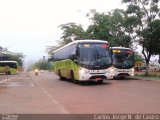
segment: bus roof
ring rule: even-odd
[[[0,63],[19,63],[16,61],[0,61]]]
[[[101,42],[107,43],[105,42],[109,43],[107,41],[101,40],[96,40],[87,39],[83,40],[76,40],[70,43],[80,43],[91,42],[95,42],[93,43],[98,42],[96,43]]]
[[[76,40],[67,44],[62,47],[61,47],[58,49],[53,52],[55,52],[60,50],[70,45],[80,43],[89,43],[87,42],[94,43],[109,43],[107,41],[101,40],[96,40],[87,39],[83,40]]]
[[[121,47],[111,47],[111,49],[115,49],[126,50],[133,50],[131,48]]]

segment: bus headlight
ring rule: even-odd
[[[82,69],[80,71],[81,74],[88,74],[90,72],[88,70]]]
[[[110,70],[111,73],[115,71],[114,70],[112,67]]]
[[[131,72],[134,72],[134,68],[133,69],[132,67]]]
[[[35,69],[35,72],[39,72],[39,70],[37,69]]]

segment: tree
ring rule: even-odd
[[[16,53],[8,51],[7,48],[5,48],[1,47],[0,56],[0,60],[5,61],[6,60],[17,61],[20,66],[23,66],[23,60],[25,56],[24,57],[23,53]]]
[[[87,14],[87,15],[92,22],[92,24],[88,26],[88,28],[86,32],[87,33],[87,37],[91,39],[95,39],[108,40],[110,35],[109,33],[109,29],[110,25],[109,27],[110,21],[109,23],[110,16],[105,14],[106,13],[99,13],[95,10],[91,10],[90,13]]]
[[[96,39],[100,39],[108,41],[111,45],[112,46],[121,46],[128,47],[130,46],[132,42],[131,39],[131,35],[133,31],[132,29],[133,29],[134,23],[132,19],[129,19],[125,11],[120,9],[115,9],[107,14],[103,13],[99,13],[95,10],[91,10],[91,12],[87,15],[92,22],[92,24],[88,27],[87,31],[86,31],[89,38]]]
[[[66,44],[72,41],[77,40],[84,39],[84,31],[81,25],[77,25],[74,23],[69,23],[65,24],[62,24],[59,26],[62,31],[63,29],[62,37],[61,38],[63,42],[62,43],[62,44]]]
[[[58,41],[59,44],[57,45],[47,46],[46,49],[45,53],[46,51],[49,56],[49,59],[47,60],[51,61],[52,59],[53,52],[62,46],[64,44],[61,44],[61,41]]]
[[[120,46],[127,47],[131,47],[132,43],[132,39],[133,39],[131,35],[133,32],[133,27],[135,26],[135,22],[133,22],[134,20],[129,18],[127,14],[124,10],[120,9],[116,9],[114,10],[110,12],[109,11],[110,17],[110,32],[112,35],[110,39],[111,39],[111,43],[114,42],[116,42],[112,45],[115,46]]]
[[[54,50],[58,49],[60,47],[65,45],[70,42],[74,40],[81,39],[96,39],[105,40],[109,42],[111,46],[119,46],[130,47],[132,43],[131,39],[132,39],[131,35],[133,31],[134,30],[132,30],[135,25],[135,22],[133,18],[132,19],[128,17],[127,13],[123,10],[119,9],[116,9],[106,14],[104,13],[99,13],[95,10],[91,10],[90,13],[87,14],[87,16],[92,22],[92,24],[88,26],[87,30],[85,32],[81,25],[77,25],[74,23],[61,24],[59,27],[63,30],[61,40],[58,41],[58,45],[56,46],[49,46],[46,51],[48,52],[49,56],[52,56]]]
[[[0,46],[0,52],[1,52],[3,48]]]
[[[134,60],[137,61],[144,61],[144,59],[141,54],[140,54],[137,52],[135,52],[134,55]]]
[[[126,12],[127,12],[130,17],[131,18],[135,18],[135,19],[137,22],[137,27],[134,29],[137,36],[137,40],[138,42],[142,47],[142,53],[144,56],[146,64],[146,69],[145,73],[146,77],[148,75],[149,63],[151,56],[157,53],[157,51],[159,48],[159,44],[154,44],[157,43],[158,43],[158,39],[156,39],[157,34],[153,34],[154,30],[155,32],[155,27],[152,26],[154,25],[156,20],[160,14],[160,10],[158,4],[159,4],[159,0],[122,0],[123,3],[127,3],[128,5]]]
[[[76,25],[75,23],[71,23],[63,24],[59,26],[63,31],[62,36],[60,41],[58,41],[58,47],[56,46],[54,46],[47,48],[48,53],[51,55],[52,55],[53,51],[58,48],[65,45],[70,42],[74,40],[81,39],[97,39],[104,40],[109,42],[111,46],[116,46],[131,47],[133,36],[132,38],[133,29],[137,24],[137,22],[134,17],[128,17],[128,15],[124,10],[118,9],[116,9],[106,14],[104,13],[99,13],[95,10],[91,10],[90,13],[87,14],[87,16],[90,20],[92,23],[92,24],[88,26],[87,30],[85,32],[81,25]]]
[[[146,46],[147,46],[148,49],[152,50],[152,52],[151,50],[152,54],[159,54],[160,52],[160,20],[156,20],[152,22],[151,21],[151,25],[150,23],[147,28],[145,28],[142,34],[142,35],[145,41],[146,40],[148,42],[142,43]],[[156,46],[158,47],[153,47]],[[152,32],[151,30],[152,28]]]
[[[54,51],[59,48],[75,40],[78,40],[85,39],[86,34],[83,28],[82,29],[82,25],[78,25],[74,23],[66,23],[68,24],[63,24],[59,25],[59,28],[63,31],[62,34],[61,39],[57,41],[58,45],[51,46],[47,46],[46,51],[50,57],[51,57]]]
[[[151,54],[159,55],[159,65],[160,63],[160,20],[156,20],[150,23],[152,24],[147,27],[149,28],[144,29],[144,31],[142,35],[143,35],[144,39],[148,39],[146,40],[148,41],[145,46],[149,45],[151,46],[148,46],[148,49],[150,49],[154,52]],[[153,29],[152,33],[151,31],[150,33],[150,29]],[[153,47],[156,46],[158,47]]]
[[[43,59],[44,60],[40,60],[38,61],[34,64],[32,66],[33,69],[46,70],[51,70],[52,66],[51,63]]]

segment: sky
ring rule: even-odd
[[[85,29],[90,23],[89,19],[85,15],[90,12],[91,9],[95,9],[99,12],[104,12],[106,13],[116,8],[122,8],[121,0],[0,0],[0,46],[4,47],[13,52],[19,52],[23,53],[26,57],[25,58],[25,63],[32,62],[42,58],[42,56],[46,56],[45,50],[47,46],[55,45],[61,36],[62,32],[58,26],[62,24],[65,24],[70,22],[74,22],[82,25]]]

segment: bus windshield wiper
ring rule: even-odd
[[[92,58],[91,60],[90,58],[90,61],[88,65],[89,66],[91,66],[91,62],[94,61],[95,61],[96,64],[93,64],[92,67],[95,66],[99,67],[98,66],[98,62],[97,62],[99,58],[99,56],[100,56],[96,47],[95,46],[94,44],[94,54]]]

